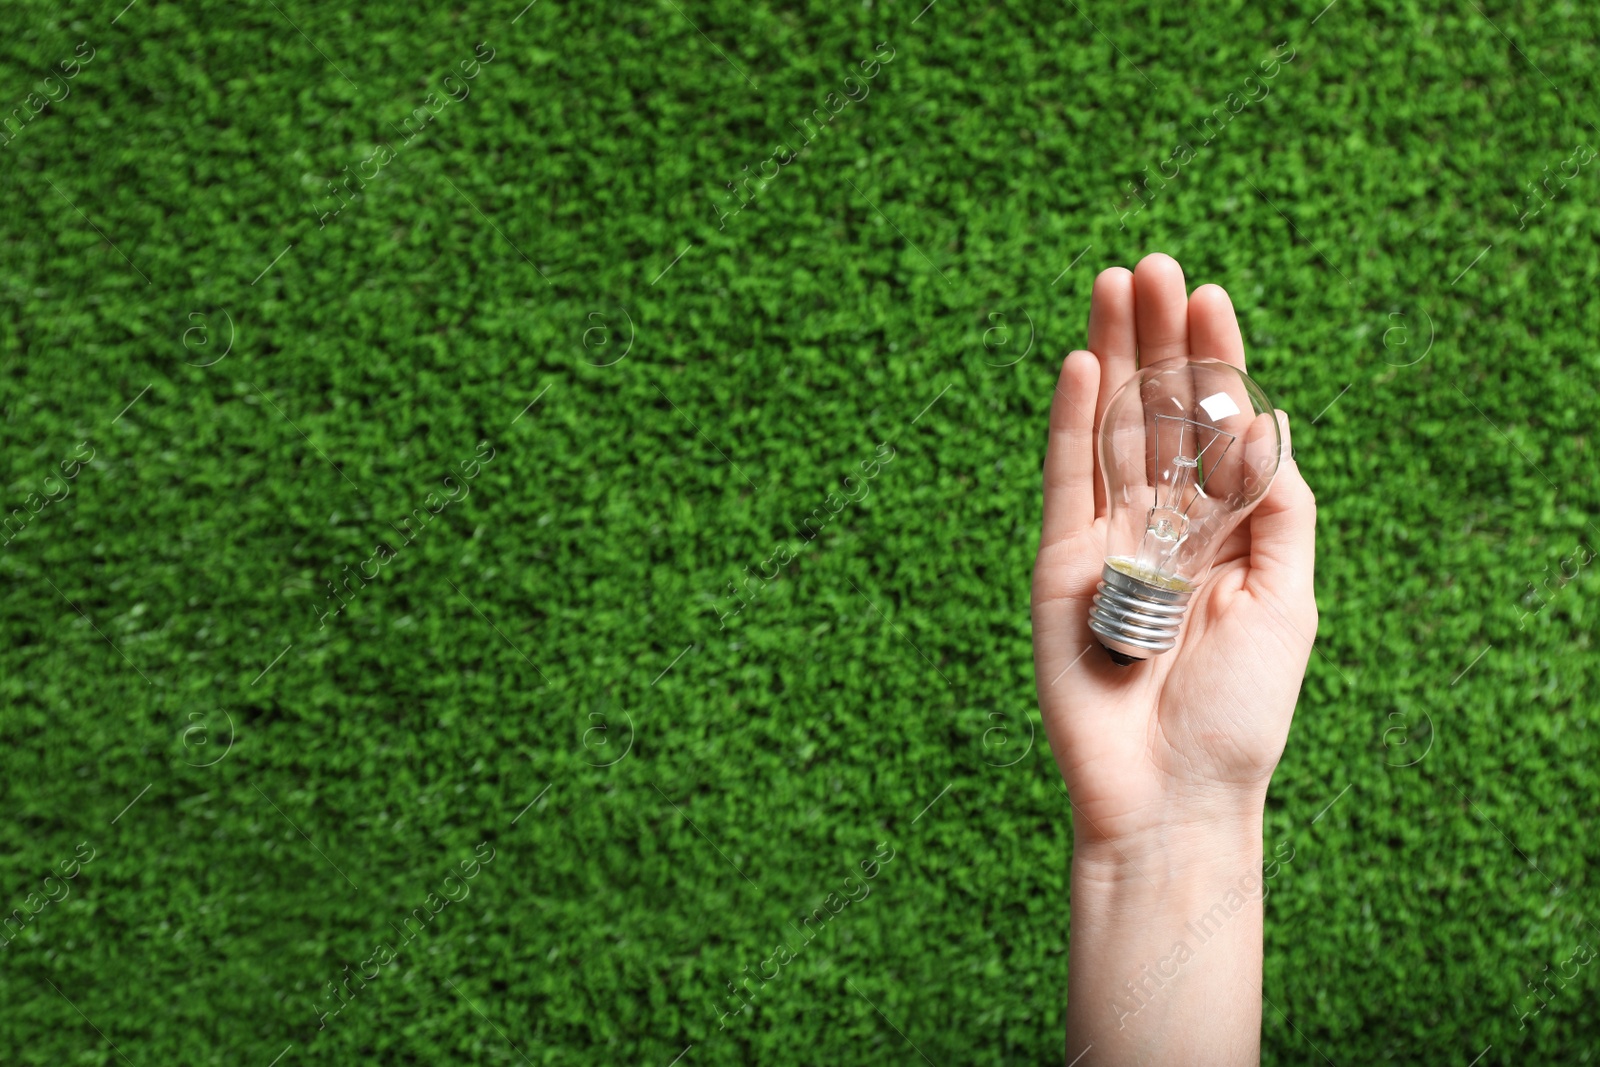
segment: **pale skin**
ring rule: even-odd
[[[1312,586],[1316,503],[1291,454],[1287,416],[1278,412],[1284,450],[1277,474],[1256,508],[1224,542],[1210,575],[1193,599],[1177,648],[1141,663],[1117,667],[1098,644],[1086,623],[1106,552],[1106,499],[1096,459],[1096,435],[1107,401],[1138,367],[1179,355],[1246,365],[1242,337],[1230,298],[1220,286],[1204,285],[1188,296],[1182,270],[1172,258],[1155,252],[1133,270],[1109,267],[1094,282],[1086,348],[1067,355],[1054,393],[1044,471],[1043,531],[1032,583],[1032,611],[1037,685],[1046,733],[1071,799],[1074,830],[1066,1060],[1080,1067],[1139,1064],[1258,1065],[1262,1008],[1262,821],[1267,786],[1283,750],[1319,619]]]

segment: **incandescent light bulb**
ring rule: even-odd
[[[1191,597],[1205,579],[1224,541],[1266,493],[1279,466],[1281,438],[1274,408],[1260,386],[1234,365],[1218,361],[1174,358],[1140,369],[1116,392],[1103,414],[1098,452],[1108,505],[1108,532],[1105,564],[1088,623],[1115,663],[1126,665],[1172,649]]]

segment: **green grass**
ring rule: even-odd
[[[1323,625],[1271,795],[1266,844],[1282,857],[1266,906],[1265,1061],[1274,1064],[1583,1062],[1600,1031],[1600,968],[1584,967],[1520,1030],[1529,983],[1595,941],[1597,12],[1581,4],[18,4],[0,10],[0,116],[87,41],[70,93],[15,128],[0,154],[5,515],[63,490],[45,477],[91,454],[66,497],[40,507],[0,553],[0,915],[21,907],[86,842],[69,897],[44,907],[0,954],[0,1059],[9,1064],[824,1064],[1061,1062],[1067,937],[1068,804],[1035,720],[1027,587],[1038,522],[1044,424],[1060,358],[1081,343],[1093,274],[1157,249],[1232,293],[1260,382],[1294,417],[1299,458],[1320,502],[1318,594]],[[895,858],[721,1031],[729,984],[824,902],[884,842]],[[761,170],[783,141],[886,41],[869,94],[735,215],[726,183]],[[320,1032],[313,1004],[387,939],[395,960]],[[486,41],[491,58],[411,142],[396,131]],[[394,931],[430,895],[470,888],[405,945]],[[330,219],[327,183],[348,167],[371,181]],[[359,569],[378,575],[330,618],[329,582]],[[441,507],[407,545],[391,526],[417,508]],[[1535,217],[1527,183],[1572,175]]]

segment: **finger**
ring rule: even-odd
[[[1049,438],[1044,464],[1043,485],[1044,489],[1042,547],[1071,536],[1094,522],[1096,476],[1094,434],[1094,407],[1102,370],[1092,351],[1075,350],[1066,357],[1051,403]]]
[[[1094,427],[1098,432],[1109,400],[1134,372],[1137,358],[1137,341],[1133,273],[1117,265],[1106,269],[1098,275],[1094,284],[1088,326],[1087,346],[1100,363],[1099,385],[1094,414]],[[1095,478],[1094,501],[1097,515],[1105,511],[1104,486]]]
[[[1314,611],[1313,584],[1316,511],[1315,499],[1292,456],[1288,416],[1279,410],[1277,416],[1282,438],[1282,455],[1275,479],[1250,518],[1250,559],[1249,586],[1268,595],[1272,601],[1287,609],[1310,604]]]
[[[1162,253],[1152,253],[1141,260],[1134,271],[1134,289],[1139,367],[1145,367],[1165,359],[1186,356],[1188,352],[1188,303],[1182,269],[1174,259]]]
[[[1144,529],[1146,513],[1153,504],[1159,471],[1152,468],[1152,422],[1145,407],[1142,394],[1130,391],[1104,412],[1095,436],[1098,461],[1113,484],[1114,499],[1107,501],[1105,479],[1096,479],[1097,516],[1106,515],[1116,532],[1111,535],[1112,540],[1137,544]]]
[[[1188,302],[1188,335],[1190,356],[1199,359],[1213,359],[1229,363],[1240,369],[1245,369],[1245,351],[1234,307],[1226,290],[1214,283],[1198,287]]]

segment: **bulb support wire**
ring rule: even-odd
[[[1236,441],[1236,436],[1217,427],[1185,417],[1155,414],[1156,471],[1155,502],[1153,509],[1167,508],[1185,516],[1196,499],[1205,495],[1205,484]],[[1169,437],[1172,426],[1176,428],[1178,440],[1177,453],[1171,460],[1174,471],[1167,486],[1169,498],[1163,503],[1161,482],[1167,479],[1166,464],[1162,463],[1161,445],[1164,438]],[[1191,456],[1185,446],[1192,426],[1195,445],[1199,443],[1202,432],[1209,431],[1213,436]],[[1189,479],[1179,477],[1177,470],[1193,466],[1193,495],[1188,494]],[[1226,443],[1207,468],[1206,455],[1218,441],[1225,438]]]

